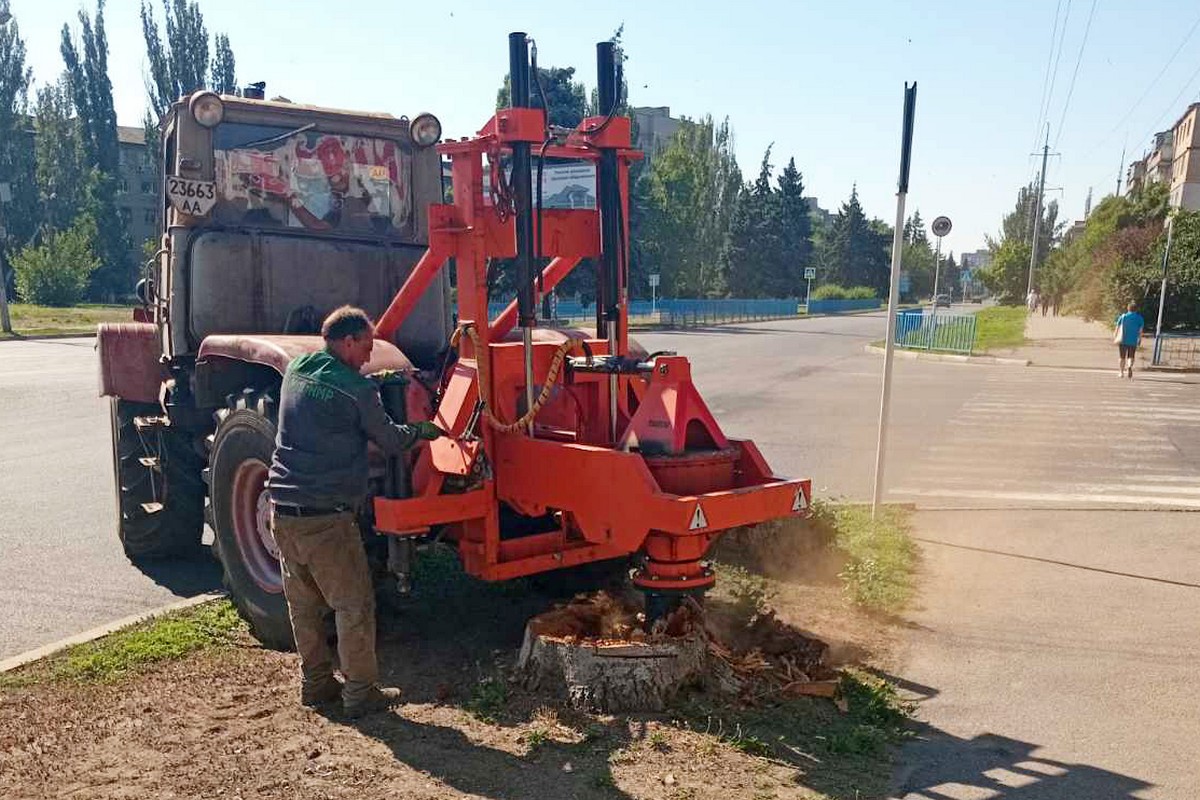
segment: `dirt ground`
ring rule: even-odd
[[[417,597],[381,633],[380,653],[385,683],[403,688],[407,702],[397,710],[353,722],[298,706],[295,655],[262,650],[247,636],[236,646],[208,651],[105,684],[53,683],[0,691],[0,798],[29,798],[610,798],[758,800],[785,798],[878,796],[886,787],[887,758],[822,755],[829,731],[853,732],[830,701],[806,698],[751,708],[717,704],[704,697],[687,697],[667,714],[600,716],[571,711],[553,698],[529,695],[508,679],[525,620],[547,607],[546,597],[517,586],[489,586],[436,567],[419,576]],[[769,583],[778,617],[828,641],[836,658],[886,666],[896,629],[849,607],[835,581],[809,579]]]

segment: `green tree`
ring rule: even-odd
[[[779,268],[772,273],[773,284],[767,288],[770,297],[796,297],[803,291],[804,279],[804,269],[813,264],[812,224],[807,204],[803,198],[803,185],[801,173],[796,169],[794,157],[790,159],[778,179],[779,246],[780,250]]]
[[[227,34],[217,34],[214,38],[214,53],[211,65],[209,87],[218,94],[234,95],[238,94],[238,89],[236,77],[236,62]]]
[[[0,26],[0,281],[8,282],[9,247],[28,241],[36,227],[38,215],[36,181],[28,118],[28,92],[32,74],[26,63],[26,46],[20,35],[18,23],[14,19],[6,26]]]
[[[45,224],[52,229],[61,230],[70,226],[82,207],[87,173],[78,121],[73,114],[69,88],[65,80],[57,84],[49,84],[38,90],[35,114],[35,147],[36,181]]]
[[[1021,304],[1026,294],[1027,278],[1031,248],[1031,244],[1013,236],[993,246],[991,263],[978,274],[980,278],[991,293],[999,298],[1000,302],[1010,304]]]
[[[776,285],[783,282],[779,278],[782,260],[781,245],[781,206],[771,183],[773,166],[770,162],[772,146],[768,146],[763,156],[758,177],[740,193],[726,240],[724,271],[728,288],[732,296],[749,298],[769,296]]]
[[[531,84],[531,103],[534,108],[547,108],[548,124],[573,129],[580,123],[586,114],[587,104],[585,87],[574,79],[575,67],[539,67],[537,72],[541,82]],[[507,73],[497,93],[496,108],[500,109],[509,107],[511,100],[511,77]],[[545,104],[541,94],[544,89],[546,96]]]
[[[91,275],[99,265],[93,246],[96,230],[94,221],[88,215],[81,215],[69,229],[50,233],[41,245],[29,245],[18,253],[13,259],[18,291],[26,302],[52,306],[70,306],[82,300]]]
[[[1013,240],[1032,245],[1033,221],[1037,198],[1037,186],[1032,184],[1020,188],[1014,208],[1003,217],[999,239],[996,243]],[[1043,203],[1038,239],[1039,265],[1059,237],[1065,224],[1058,220],[1058,202],[1053,200],[1048,203]],[[989,247],[994,243],[989,240]]]
[[[113,298],[130,293],[134,283],[134,272],[128,233],[125,224],[118,224],[117,189],[116,177],[119,161],[116,118],[107,62],[108,52],[104,15],[105,0],[98,0],[94,20],[82,9],[79,13],[81,37],[77,43],[68,25],[63,26],[61,41],[61,51],[66,65],[67,81],[79,126],[81,146],[88,172],[83,208],[95,220],[106,222],[98,227],[96,249],[101,265],[92,276],[90,295],[96,298]]]
[[[734,156],[732,131],[727,120],[718,126],[709,116],[698,122],[686,120],[669,144],[656,156],[644,178],[645,221],[639,237],[646,270],[662,274],[663,296],[692,297],[720,294],[725,288],[719,256],[729,230],[741,184],[741,175]]]
[[[914,213],[905,223],[903,235],[904,242],[915,245],[924,244],[928,247],[928,235],[922,218],[918,209]]]
[[[848,201],[843,204],[836,215],[829,234],[824,241],[821,261],[826,273],[821,276],[824,282],[830,282],[845,286],[866,286],[882,293],[888,286],[890,267],[888,254],[890,235],[884,224],[867,220],[854,187]]]
[[[169,107],[180,97],[205,87],[210,64],[209,53],[209,37],[197,2],[186,0],[162,0],[165,34],[165,42],[161,34],[152,6],[144,0],[139,9],[149,65],[147,84],[151,105],[157,117],[161,118]]]

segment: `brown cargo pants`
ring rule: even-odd
[[[332,680],[332,653],[327,642],[324,619],[329,609],[334,612],[337,635],[339,667],[345,679],[343,698],[349,700],[364,694],[378,681],[378,669],[375,648],[376,634],[373,586],[358,524],[353,511],[312,517],[296,517],[272,514],[273,531],[282,557],[283,585],[297,649],[301,662],[302,691],[316,689]]]

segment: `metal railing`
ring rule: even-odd
[[[800,314],[800,304],[797,298],[775,299],[669,299],[659,299],[655,305],[648,300],[633,300],[628,303],[629,318],[634,322],[660,324],[669,327],[691,327],[722,323],[754,321],[794,317]],[[556,318],[572,325],[586,325],[595,319],[595,305],[560,300],[556,305]],[[505,302],[489,302],[489,315],[493,320],[507,307]]]
[[[903,348],[971,354],[976,336],[976,316],[941,313],[924,309],[900,311],[897,320],[895,345]]]
[[[1163,333],[1156,338],[1154,344],[1152,365],[1172,369],[1196,370],[1200,368],[1200,333]]]

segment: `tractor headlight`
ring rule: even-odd
[[[425,113],[417,116],[410,124],[410,135],[413,142],[419,147],[427,147],[433,145],[441,138],[442,131],[440,121],[432,114]]]
[[[223,103],[218,95],[209,91],[194,94],[189,102],[189,108],[196,122],[207,128],[211,128],[222,122],[224,109]]]

